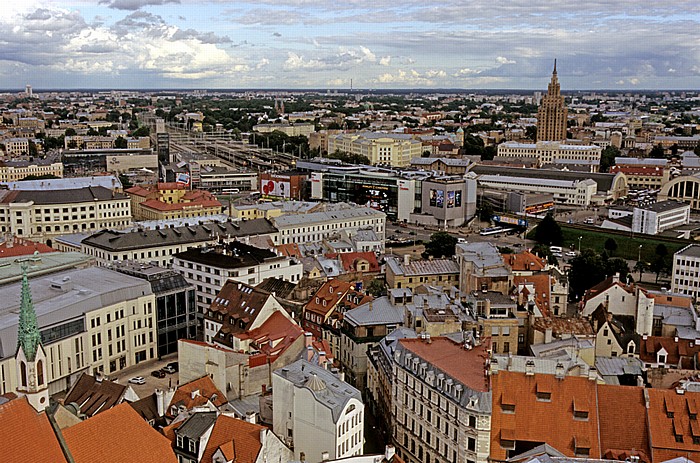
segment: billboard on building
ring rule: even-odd
[[[455,207],[461,207],[462,205],[462,191],[457,190],[457,191],[453,192],[455,193]]]
[[[455,206],[455,191],[448,191],[447,196],[447,208],[454,208]]]
[[[289,179],[271,179],[262,181],[261,192],[264,195],[269,196],[273,196],[286,198],[290,198],[290,194],[291,190],[290,183]]]
[[[429,201],[429,206],[434,207],[443,208],[444,204],[445,197],[444,190],[430,189],[429,194],[430,194]]]

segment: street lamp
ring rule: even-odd
[[[638,248],[638,262],[641,261],[641,251],[643,246],[641,243]]]
[[[581,244],[582,236],[579,236],[578,241],[578,251],[580,255],[581,252]]]

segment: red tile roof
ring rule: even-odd
[[[406,349],[473,390],[484,392],[488,391],[488,384],[485,372],[485,363],[488,357],[487,351],[490,346],[490,338],[485,338],[480,345],[470,350],[466,350],[461,344],[444,337],[433,337],[429,343],[421,339],[404,339],[398,340]]]
[[[380,271],[380,267],[375,252],[352,252],[348,253],[343,253],[339,254],[341,264],[346,272],[358,272],[357,266],[364,261],[368,262],[369,268],[366,272],[372,273],[376,273]]]
[[[35,242],[24,238],[20,238],[13,236],[10,240],[0,243],[0,258],[5,257],[13,257],[33,254],[36,252],[43,253],[56,252],[56,250],[42,243]]]
[[[350,283],[344,282],[333,278],[332,280],[325,282],[311,298],[304,308],[304,310],[313,312],[324,316],[325,317],[329,315],[351,287]]]
[[[644,394],[644,389],[639,387],[602,385],[598,385],[598,403],[600,427],[601,448],[604,458],[624,460],[631,455],[639,456],[642,463],[650,463],[649,441]]]
[[[237,334],[246,332],[255,321],[265,304],[271,296],[270,294],[257,288],[238,282],[231,280],[227,280],[211,305],[209,310],[223,315],[223,325],[220,331],[226,334]],[[227,336],[223,341],[228,340]]]
[[[205,376],[180,386],[176,389],[166,412],[166,416],[173,416],[170,408],[174,406],[179,407],[183,405],[185,409],[190,410],[195,407],[204,405],[210,400],[217,408],[227,403],[226,395],[217,388],[209,376]]]
[[[301,327],[284,315],[287,312],[276,311],[261,325],[257,328],[236,336],[243,340],[250,340],[251,347],[262,352],[256,356],[261,356],[265,360],[275,361],[281,355],[304,333]],[[251,359],[254,364],[256,355],[252,355]]]
[[[596,383],[587,378],[570,376],[561,381],[552,375],[527,375],[525,373],[501,372],[491,377],[492,387],[491,450],[490,457],[492,461],[504,461],[507,457],[505,448],[501,445],[501,440],[526,442],[529,446],[546,443],[568,456],[575,456],[575,446],[588,447],[590,458],[600,458],[600,448],[598,438],[596,396]],[[581,413],[587,412],[587,419],[573,417],[575,410]],[[550,400],[538,399],[538,394],[549,394]]]
[[[57,463],[66,462],[63,452],[45,413],[38,413],[28,402],[26,398],[18,398],[0,405],[0,460],[8,462]]]
[[[700,457],[700,427],[697,418],[698,411],[700,407],[700,393],[686,392],[680,395],[674,390],[652,389],[645,389],[649,399],[648,420],[651,437],[652,455],[653,462],[663,461],[677,457],[686,457],[697,462]]]
[[[546,260],[538,256],[527,250],[517,254],[503,254],[502,257],[506,265],[510,266],[513,271],[527,271],[538,272],[543,271],[546,265]]]
[[[202,457],[200,463],[212,463],[212,458],[217,449],[221,448],[227,458],[237,463],[255,463],[258,455],[262,447],[260,440],[260,432],[267,429],[262,426],[220,414],[213,428]]]
[[[109,410],[63,430],[62,433],[69,449],[76,463],[91,463],[98,462],[121,463],[173,463],[177,461],[168,439],[149,426],[129,404],[123,403]]]
[[[288,244],[283,244],[276,246],[277,251],[283,256],[300,258],[303,257],[297,243],[290,243]]]
[[[640,348],[640,359],[647,363],[657,363],[657,353],[663,348],[667,353],[666,364],[678,366],[688,369],[695,369],[696,365],[694,359],[700,352],[700,344],[696,344],[693,340],[681,339],[677,341],[673,338],[657,336],[650,336],[642,340]]]
[[[513,276],[513,284],[515,285],[531,283],[535,289],[535,301],[537,305],[543,313],[544,316],[550,316],[551,275],[544,273],[538,274],[527,276]]]

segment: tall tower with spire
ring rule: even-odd
[[[15,356],[18,382],[17,390],[18,394],[26,396],[30,404],[39,412],[43,411],[49,404],[46,355],[42,345],[36,314],[33,304],[27,274],[27,267],[23,266],[23,272],[20,308],[17,352]]]
[[[566,107],[564,98],[560,92],[560,86],[558,79],[555,58],[553,72],[548,88],[548,92],[543,98],[538,110],[537,121],[537,141],[564,141],[567,137],[567,122],[568,112]]]

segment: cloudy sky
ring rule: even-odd
[[[665,0],[657,3],[634,0],[437,0],[240,0],[235,2],[219,0],[4,0],[0,9],[0,89],[19,89],[30,83],[37,89],[49,88],[348,88],[352,78],[354,88],[489,88],[546,89],[554,57],[557,61],[562,89],[699,89],[700,81],[700,3],[696,0]]]

